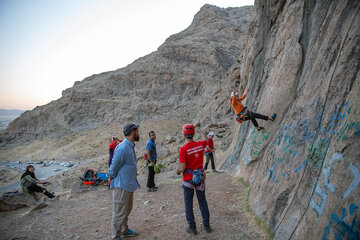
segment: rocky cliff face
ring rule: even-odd
[[[232,143],[222,159],[224,168],[250,181],[252,186],[249,203],[251,207],[274,230],[276,239],[360,239],[360,233],[360,153],[360,110],[359,106],[360,96],[360,37],[360,27],[359,1],[332,1],[328,0],[316,1],[256,1],[249,28],[249,37],[247,47],[242,56],[242,63],[232,67],[225,81],[239,83],[240,91],[247,87],[251,89],[246,100],[246,104],[250,110],[268,115],[276,112],[278,116],[275,122],[261,122],[266,130],[257,132],[251,123],[239,124],[235,123]]]
[[[62,135],[83,130],[96,129],[106,123],[132,121],[137,122],[160,119],[178,118],[177,130],[182,122],[196,122],[220,127],[227,124],[232,115],[229,100],[231,88],[235,85],[242,92],[247,86],[251,89],[245,102],[250,110],[268,115],[277,112],[277,119],[273,122],[258,121],[266,129],[258,133],[250,122],[238,123],[233,120],[231,134],[220,130],[214,132],[224,139],[217,148],[226,150],[221,156],[218,150],[217,158],[224,169],[249,181],[252,187],[249,198],[250,207],[273,229],[276,239],[358,239],[360,235],[359,225],[360,213],[360,163],[359,158],[360,140],[360,77],[359,2],[354,0],[334,1],[328,0],[314,1],[286,0],[272,1],[258,0],[255,5],[250,18],[251,7],[222,9],[207,5],[196,15],[191,26],[182,32],[172,36],[156,51],[119,70],[91,76],[63,92],[63,97],[46,105],[25,113],[7,128],[8,135],[16,133],[42,136],[49,134]],[[173,154],[180,145],[177,141],[172,150]],[[80,140],[88,141],[85,135]]]
[[[72,132],[96,128],[114,121],[119,122],[134,121],[139,122],[153,118],[162,118],[169,115],[174,115],[191,122],[195,117],[208,97],[213,95],[213,89],[219,86],[220,80],[225,73],[235,62],[246,42],[248,24],[252,7],[222,9],[211,5],[205,5],[195,16],[191,25],[183,31],[170,37],[154,52],[137,60],[126,67],[115,71],[94,75],[75,83],[73,87],[63,91],[62,98],[23,114],[20,118],[11,123],[6,132],[10,133],[33,134],[42,136],[51,133],[64,135]]]

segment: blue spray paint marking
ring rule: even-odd
[[[305,159],[302,164],[300,166],[295,168],[294,171],[296,173],[303,169],[305,166],[307,161]]]
[[[319,220],[324,209],[328,195],[327,194],[319,185],[318,183],[315,190],[315,194],[319,196],[321,200],[321,201],[320,205],[317,204],[314,198],[314,196],[311,198],[310,205],[316,213]]]
[[[354,135],[358,138],[360,138],[360,122],[356,122],[348,123],[350,122],[345,122],[344,126],[342,127],[336,136],[336,141],[340,142],[339,141],[341,140],[343,142],[348,140],[348,137],[350,130],[351,132],[353,128],[354,130]]]
[[[333,193],[335,192],[336,188],[333,184],[329,182],[329,177],[331,168],[334,161],[337,160],[343,161],[343,155],[340,153],[335,153],[332,157],[329,162],[329,166],[326,168],[324,167],[322,172],[324,176],[324,186]]]
[[[360,173],[356,166],[352,165],[350,162],[349,169],[352,173],[354,176],[353,180],[347,189],[344,194],[341,198],[343,199],[349,196],[349,194],[353,191],[359,186],[360,182]]]
[[[330,219],[328,224],[325,228],[324,233],[322,237],[322,240],[328,240],[329,235],[331,230],[333,231],[333,238],[336,240],[340,240],[344,238],[353,240],[360,239],[359,216],[360,218],[359,211],[359,206],[360,200],[356,206],[354,203],[350,204],[349,208],[349,212],[350,216],[354,216],[353,217],[351,221],[351,224],[345,223],[344,219],[347,215],[347,210],[344,208],[342,209],[340,218],[339,219],[335,212],[331,214]],[[357,212],[356,210],[357,207]]]
[[[340,110],[341,111],[336,111],[333,115],[327,128],[326,129],[326,130],[328,133],[330,135],[334,133],[336,134],[336,129],[334,130],[331,129],[335,127],[335,121],[338,120],[339,120],[338,124],[337,126],[341,126],[342,122],[342,121],[346,116],[346,114],[350,113],[351,109],[351,106],[349,110],[349,100],[346,101],[346,102]]]
[[[252,129],[249,135],[250,135],[246,140],[242,149],[242,151],[240,157],[242,159],[243,163],[245,166],[253,160],[257,158],[259,155],[262,146],[266,141],[270,135],[269,131],[264,130],[260,132],[252,128]]]
[[[294,150],[294,141],[292,137],[293,136],[297,128],[296,126],[295,128],[291,122],[283,127],[283,131],[281,131],[275,139],[274,143],[279,146],[280,149],[278,149],[274,157],[275,162],[273,163],[271,171],[271,179],[277,184],[283,177],[286,178],[288,177],[288,173],[291,172],[291,168],[293,163],[298,161],[300,155],[296,148]],[[282,165],[285,161],[286,163],[285,170],[275,171],[274,170],[278,164]],[[305,121],[298,125],[306,125],[306,119]],[[305,141],[303,136],[302,141]]]
[[[349,212],[351,216],[352,215],[354,214],[356,205],[353,203],[352,203],[349,208]]]
[[[326,156],[327,151],[330,144],[330,138],[336,133],[336,140],[347,141],[350,130],[354,129],[355,135],[360,138],[360,122],[354,122],[350,123],[344,120],[351,111],[350,101],[348,99],[342,107],[335,111],[331,118],[330,123],[326,126],[322,126],[320,129],[321,138],[309,146],[308,153],[305,160],[301,159],[300,156],[301,149],[307,142],[311,142],[316,139],[316,134],[310,131],[308,119],[301,120],[294,124],[290,123],[286,124],[273,142],[278,146],[274,158],[276,166],[278,164],[282,165],[286,162],[284,169],[279,168],[278,172],[273,170],[277,167],[272,165],[271,178],[276,184],[281,180],[282,176],[288,176],[283,172],[291,172],[298,173],[305,168],[307,164],[314,169],[319,170]],[[330,183],[329,182],[328,187],[330,191],[335,191],[335,186]],[[296,132],[297,136],[300,131],[303,137],[299,140],[294,137]],[[321,99],[318,98],[316,109],[321,108]],[[329,169],[325,169],[326,175]],[[298,164],[292,167],[293,163]]]
[[[310,205],[316,213],[319,220],[321,216],[325,207],[328,195],[327,194],[320,186],[320,180],[318,180],[317,185],[315,190],[315,194],[319,196],[321,200],[321,204],[317,204],[314,198],[314,196],[311,198]],[[324,167],[322,173],[324,176],[324,185],[326,189],[330,190],[330,192],[334,193],[336,189],[336,188],[329,180],[331,168],[335,160],[343,161],[343,155],[340,153],[335,153],[330,160],[329,163],[328,167]]]

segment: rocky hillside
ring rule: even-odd
[[[360,110],[359,106],[360,98],[360,37],[360,27],[359,1],[346,0],[342,1],[323,0],[319,1],[272,1],[258,0],[255,4],[249,28],[249,35],[247,47],[241,58],[241,63],[232,67],[224,81],[239,83],[240,90],[250,87],[246,103],[249,109],[269,115],[275,111],[278,116],[275,122],[262,122],[266,130],[257,132],[251,123],[234,125],[232,143],[222,158],[223,168],[251,182],[250,206],[275,231],[275,239],[360,239],[360,157]]]
[[[46,105],[24,113],[20,118],[11,123],[7,130],[10,136],[16,133],[30,136],[63,135],[84,130],[94,129],[114,121],[122,123],[129,121],[140,122],[149,119],[176,115],[188,121],[192,121],[203,105],[216,94],[214,90],[218,88],[221,78],[236,61],[246,43],[248,24],[252,7],[232,8],[223,9],[205,4],[195,16],[191,25],[183,31],[170,37],[154,52],[137,60],[126,67],[118,70],[94,75],[75,83],[72,88],[64,90],[61,98]]]

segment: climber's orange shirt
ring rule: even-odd
[[[235,96],[231,97],[231,100],[232,106],[236,114],[239,114],[244,108],[243,104],[240,102],[245,99],[247,95],[248,94],[244,93],[243,96],[238,99],[238,100],[233,97]]]

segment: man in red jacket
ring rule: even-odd
[[[183,172],[183,178],[182,187],[184,190],[184,197],[186,216],[189,226],[186,231],[191,234],[195,235],[197,234],[196,225],[193,212],[193,202],[194,190],[195,190],[203,220],[203,224],[205,228],[206,232],[211,233],[210,222],[209,220],[210,216],[208,206],[205,195],[205,180],[206,176],[203,167],[203,156],[205,147],[207,146],[206,135],[202,133],[200,129],[197,130],[203,137],[204,141],[193,141],[193,137],[195,133],[195,127],[191,124],[185,124],[183,127],[183,133],[185,137],[186,144],[180,148],[179,153],[179,161],[180,163],[176,173],[179,175]],[[193,176],[193,172],[197,170],[201,172],[203,179],[201,185],[197,186],[192,182]]]

